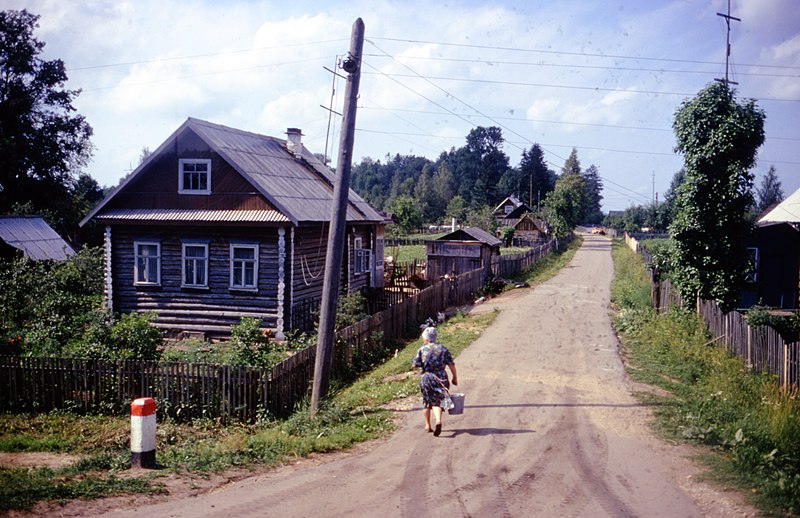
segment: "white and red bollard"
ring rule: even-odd
[[[152,469],[156,468],[155,452],[156,448],[156,401],[152,398],[146,397],[134,400],[131,404],[131,467]]]

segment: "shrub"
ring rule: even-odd
[[[122,315],[118,320],[108,310],[95,310],[87,316],[85,329],[81,339],[72,341],[64,349],[65,354],[77,357],[120,359],[158,360],[160,356],[160,347],[163,342],[163,332],[151,324],[156,317],[156,313],[130,313]]]
[[[240,323],[231,327],[231,354],[230,363],[236,365],[244,365],[270,367],[285,358],[284,347],[270,340],[261,328],[259,319],[246,317],[241,319]]]
[[[355,291],[347,294],[339,298],[337,309],[335,325],[335,329],[339,330],[354,324],[369,316],[365,310],[366,304],[366,300],[363,294],[359,291]]]

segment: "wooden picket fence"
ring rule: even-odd
[[[277,417],[287,417],[309,396],[315,364],[316,344],[298,352],[271,368],[173,362],[0,356],[0,411],[45,411],[64,408],[82,412],[120,413],[125,411],[132,400],[141,397],[155,397],[159,414],[184,419],[199,417],[234,419],[253,422],[261,413]],[[378,348],[385,348],[395,340],[419,335],[419,324],[450,307],[468,304],[485,282],[485,270],[478,269],[447,280],[440,281],[337,333],[333,358],[333,376],[346,374],[355,359]],[[532,250],[521,257],[510,256],[497,262],[497,275],[509,276],[529,266],[555,248],[548,244]]]
[[[777,376],[780,385],[786,389],[800,386],[800,342],[785,342],[777,331],[767,326],[750,327],[744,315],[738,311],[723,312],[715,301],[702,300],[698,305],[695,300],[688,304],[682,299],[678,290],[667,279],[654,281],[652,269],[647,268],[648,276],[651,282],[653,307],[660,311],[666,311],[674,307],[691,307],[696,310],[705,322],[716,343],[722,345],[732,354],[744,360],[749,367],[758,372],[768,372]],[[631,248],[638,251],[643,257],[647,266],[653,261],[646,247],[646,241],[642,241],[640,236],[626,237],[626,241]]]

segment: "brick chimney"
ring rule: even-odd
[[[287,128],[286,135],[287,133],[287,149],[297,158],[301,158],[303,150],[302,137],[303,136],[300,128]]]

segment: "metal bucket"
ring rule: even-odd
[[[450,393],[450,397],[454,405],[453,408],[448,409],[448,413],[452,415],[458,415],[463,414],[464,410],[465,402],[465,393]]]

